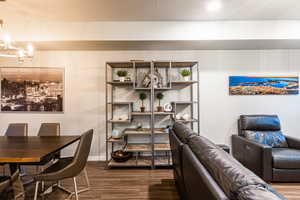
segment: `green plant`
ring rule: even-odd
[[[158,93],[156,96],[156,97],[159,101],[159,106],[161,106],[160,102],[164,97],[165,96],[161,93]]]
[[[126,70],[119,70],[118,72],[117,70],[117,75],[120,77],[126,77],[128,73]]]
[[[190,76],[191,75],[191,71],[187,69],[182,69],[184,70],[181,70],[180,74],[184,77]]]
[[[148,96],[144,93],[140,93],[139,96],[139,98],[142,102],[142,107],[144,107],[144,101],[147,97]]]

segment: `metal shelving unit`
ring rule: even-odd
[[[156,141],[157,137],[168,135],[168,131],[164,128],[156,127],[156,122],[162,118],[169,118],[173,121],[182,121],[189,124],[198,133],[200,128],[199,119],[200,110],[199,105],[199,67],[197,61],[135,61],[131,62],[107,62],[106,65],[106,157],[107,167],[148,167],[154,169],[161,166],[172,166],[170,146],[168,141]],[[170,112],[156,112],[154,104],[155,96],[157,92],[177,91],[189,87],[189,99],[184,101],[170,101],[174,109]],[[114,94],[117,90],[122,88],[135,93],[144,92],[148,94],[149,100],[149,109],[145,112],[141,112],[134,110],[135,100],[120,101]],[[165,76],[165,82],[160,88],[155,88],[154,84],[150,84],[150,87],[145,88],[141,85],[140,74],[139,70],[147,70],[151,75],[151,83],[155,83],[152,74],[159,70],[164,70]],[[135,155],[124,163],[119,163],[112,160],[110,154],[117,148],[126,151],[131,152]],[[187,81],[179,80],[173,80],[172,75],[172,70],[179,70],[182,68],[187,68],[192,72],[191,79]],[[114,80],[115,72],[119,69],[131,71],[131,80],[124,82]],[[128,119],[118,119],[118,117],[114,117],[114,108],[117,106],[128,106]],[[186,120],[176,119],[177,107],[188,107],[190,113],[191,119]],[[139,118],[143,118],[143,120],[149,122],[149,127],[137,129],[132,127],[133,120]],[[111,138],[111,132],[119,126],[123,127],[123,136],[119,139]],[[129,137],[145,137],[149,142],[142,143],[140,142],[130,142]]]

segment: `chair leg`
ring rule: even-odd
[[[75,192],[74,190],[75,194],[75,199],[78,200],[78,195],[77,186],[76,177],[73,178],[74,186],[74,188]]]
[[[34,200],[37,200],[38,193],[39,181],[37,181],[36,184],[34,198]]]
[[[91,187],[90,186],[90,184],[87,172],[86,168],[84,168],[84,174],[87,185],[87,188]]]

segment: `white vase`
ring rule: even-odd
[[[119,77],[119,81],[121,82],[125,82],[125,77]]]
[[[190,77],[189,76],[185,76],[184,79],[184,81],[190,81]]]
[[[122,132],[119,130],[116,129],[112,131],[112,138],[117,139],[121,138],[122,136]]]

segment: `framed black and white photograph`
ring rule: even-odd
[[[64,102],[64,68],[45,68],[23,67],[0,67],[1,85],[1,112],[45,112],[49,113],[54,112],[63,112],[64,108],[63,102]]]

